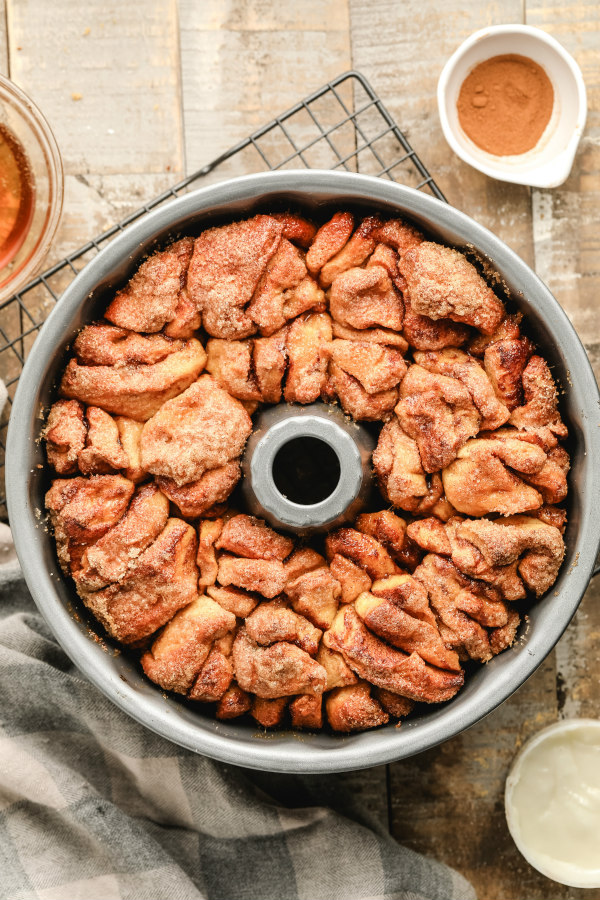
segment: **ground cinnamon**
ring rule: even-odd
[[[465,133],[480,148],[496,156],[517,155],[522,154],[533,148],[539,141],[551,117],[554,99],[553,87],[544,69],[530,58],[514,54],[506,54],[493,57],[477,65],[466,78],[461,87],[457,104],[459,121]]]

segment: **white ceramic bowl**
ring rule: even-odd
[[[505,793],[505,810],[508,827],[516,846],[528,862],[545,876],[559,883],[578,888],[600,888],[600,849],[600,835],[597,828],[600,800],[598,788],[598,764],[600,757],[600,719],[575,718],[561,721],[542,730],[526,743],[516,758],[507,777]],[[595,842],[585,850],[586,865],[574,857],[584,849],[586,839]],[[587,864],[591,854],[595,860],[591,865]]]
[[[560,185],[568,177],[586,121],[587,107],[585,84],[579,67],[571,55],[552,37],[540,29],[523,25],[502,25],[483,29],[472,34],[455,52],[446,63],[439,78],[437,92],[439,114],[444,135],[454,152],[467,163],[489,176],[503,181],[548,188]],[[530,58],[545,70],[554,88],[554,105],[550,122],[536,146],[526,153],[513,156],[497,156],[481,149],[467,136],[460,125],[457,110],[458,95],[464,79],[478,64],[492,57],[506,54],[515,54]]]

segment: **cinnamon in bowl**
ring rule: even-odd
[[[551,119],[554,102],[554,92],[551,81],[543,68],[532,59],[515,54],[506,54],[493,57],[477,65],[463,81],[457,103],[458,116],[461,127],[470,139],[480,148],[497,156],[521,155],[531,150],[539,143]]]
[[[555,39],[540,29],[523,25],[502,25],[483,29],[471,35],[448,60],[440,75],[437,92],[440,121],[444,135],[453,151],[463,160],[486,175],[502,181],[547,188],[562,184],[568,176],[585,126],[587,107],[585,86],[578,64]]]

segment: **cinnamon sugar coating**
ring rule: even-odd
[[[557,388],[549,365],[522,330],[523,316],[511,312],[463,254],[430,240],[409,222],[368,214],[359,219],[343,209],[318,226],[291,210],[212,227],[151,253],[108,303],[104,319],[84,327],[75,340],[42,434],[54,479],[45,501],[62,569],[110,637],[138,652],[143,672],[162,689],[180,694],[202,714],[211,710],[222,722],[245,715],[263,728],[329,729],[344,734],[382,726],[418,711],[420,703],[447,703],[461,688],[470,666],[489,661],[515,642],[523,610],[553,586],[563,561],[569,462]],[[318,400],[338,404],[352,420],[365,422],[378,442],[371,461],[381,497],[348,524],[306,544],[238,508],[242,453],[258,407],[281,402],[308,404]]]

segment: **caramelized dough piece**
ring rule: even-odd
[[[356,685],[337,688],[327,695],[325,702],[328,721],[334,731],[348,733],[377,727],[389,722],[389,716],[377,701],[370,696],[370,685],[362,682]]]
[[[330,290],[330,311],[332,318],[343,325],[358,329],[366,329],[378,326],[398,331],[402,328],[403,306],[401,296],[395,289],[385,269],[380,266],[373,266],[365,269],[353,267],[335,278]]]
[[[59,400],[53,404],[49,412],[46,425],[43,432],[43,437],[46,442],[46,450],[48,461],[60,475],[71,475],[76,473],[78,469],[78,454],[85,446],[87,427],[84,418],[84,407],[77,400]]]
[[[172,618],[176,611],[187,605],[197,596],[196,537],[194,529],[179,519],[169,519],[165,527],[154,542],[137,558],[122,580],[96,592],[79,591],[85,604],[113,637],[126,645],[146,638]]]
[[[290,702],[289,707],[292,727],[297,728],[303,728],[313,730],[319,730],[323,727],[322,696],[316,695],[300,695]]]
[[[151,333],[160,331],[164,325],[174,319],[176,314],[180,293],[185,284],[185,279],[193,248],[193,239],[187,237],[167,247],[164,251],[154,253],[143,262],[124,289],[117,293],[105,312],[105,318],[117,326],[138,332]]]
[[[157,482],[161,489],[166,495],[179,509],[182,515],[187,518],[194,518],[209,514],[214,507],[226,501],[241,477],[241,472],[239,462],[235,460],[205,472],[198,480],[179,486],[173,479],[162,477],[157,477]]]
[[[473,326],[486,334],[492,334],[499,326],[505,315],[504,306],[475,268],[462,253],[440,244],[426,241],[404,253],[400,262],[400,270],[406,281],[413,312],[435,319],[449,318],[453,321]]]
[[[494,341],[484,351],[484,367],[492,385],[497,394],[511,412],[523,403],[522,374],[532,352],[532,345],[527,338],[518,337]]]
[[[495,589],[483,583],[467,578],[449,561],[429,553],[415,571],[414,577],[423,583],[427,590],[431,605],[438,617],[441,636],[448,647],[457,651],[461,659],[469,658],[484,662],[492,658],[493,652],[487,628],[505,627],[509,620],[509,610]]]
[[[88,406],[86,413],[88,424],[88,429],[85,448],[80,451],[78,458],[80,471],[85,475],[96,474],[106,474],[126,467],[128,460],[120,442],[118,426],[111,416],[98,407]]]
[[[327,392],[331,391],[337,396],[345,413],[357,421],[376,421],[389,419],[398,401],[398,392],[396,388],[375,393],[369,393],[364,389],[359,381],[334,362],[330,362],[329,377],[327,384]]]
[[[566,498],[568,489],[567,478],[570,467],[570,461],[568,453],[558,443],[556,435],[546,425],[538,428],[533,428],[522,431],[509,427],[498,430],[491,436],[495,439],[509,441],[519,440],[540,447],[546,454],[546,461],[540,469],[522,473],[523,479],[538,489],[542,495],[545,503],[559,503]]]
[[[433,473],[449,465],[470,437],[474,437],[479,431],[480,417],[466,388],[456,379],[430,373],[418,365],[411,365],[400,387],[400,400],[395,410],[400,424],[407,435],[417,442],[424,472]]]
[[[275,213],[271,216],[280,223],[282,227],[282,237],[297,244],[306,249],[310,246],[316,234],[317,230],[316,226],[311,223],[306,219],[298,215],[290,213]]]
[[[215,641],[193,685],[188,694],[188,699],[203,702],[214,702],[221,699],[230,686],[233,679],[233,666],[231,656],[234,635],[232,631]]]
[[[392,219],[385,222],[374,230],[373,237],[377,240],[393,248],[402,257],[407,251],[419,246],[424,240],[423,234],[413,226],[406,222],[400,219]]]
[[[337,611],[341,588],[340,584],[332,575],[328,567],[324,566],[305,573],[285,585],[284,591],[289,598],[295,611],[304,616],[317,627],[323,629],[328,628],[331,624]]]
[[[508,565],[496,565],[489,562],[469,539],[469,534],[463,530],[464,520],[457,516],[452,518],[444,525],[435,518],[423,519],[408,526],[408,532],[421,547],[429,552],[444,556],[450,556],[455,566],[464,574],[491,584],[499,589],[504,599],[512,601],[524,598],[526,594],[522,581],[517,572],[516,561]]]
[[[224,608],[228,610],[240,618],[245,618],[250,615],[262,599],[259,595],[253,595],[244,590],[232,586],[222,587],[215,584],[207,586],[207,594]]]
[[[337,554],[348,558],[366,571],[369,576],[374,579],[396,573],[397,567],[387,551],[377,540],[352,528],[341,528],[327,535],[325,542],[327,555],[330,560]]]
[[[299,694],[322,694],[326,684],[326,673],[323,667],[297,646],[282,641],[267,647],[261,647],[249,639],[244,627],[238,633],[233,646],[233,662],[236,679],[242,688],[263,698],[270,699]]]
[[[445,318],[435,320],[414,311],[408,293],[403,293],[405,313],[403,324],[403,334],[409,344],[416,349],[426,351],[443,349],[447,347],[459,347],[466,343],[470,334],[469,328],[465,325],[457,323]]]
[[[407,654],[391,647],[372,635],[351,606],[345,606],[339,612],[331,628],[324,636],[326,646],[339,651],[356,674],[373,684],[412,699],[429,703],[446,701],[455,695],[464,682],[464,674],[440,669],[429,665],[416,653]]]
[[[289,361],[288,372],[284,390],[284,397],[287,402],[296,402],[304,404],[313,402],[319,398],[325,383],[332,335],[331,320],[326,313],[297,317],[289,328],[286,344]]]
[[[506,515],[523,512],[540,507],[543,501],[540,493],[528,485],[510,469],[529,475],[540,471],[546,461],[546,455],[541,448],[514,438],[502,440],[492,438],[470,440],[458,451],[457,458],[441,473],[446,495],[451,504],[460,512],[474,516],[482,516],[494,511]]]
[[[141,436],[143,429],[143,423],[127,417],[121,416],[117,416],[114,420],[117,426],[120,440],[126,459],[126,463],[124,469],[124,473],[127,478],[137,484],[145,479],[147,475],[141,464]]]
[[[158,362],[146,365],[81,365],[74,359],[70,360],[62,378],[59,391],[61,396],[78,399],[87,404],[98,406],[109,412],[143,421],[150,419],[164,403],[184,391],[198,376],[204,367],[206,355],[200,342],[193,339],[183,343],[182,349],[177,349]]]
[[[561,420],[558,410],[558,397],[555,383],[548,366],[544,359],[539,356],[532,356],[523,372],[522,379],[525,405],[515,409],[510,418],[510,423],[520,429],[538,428],[546,425],[552,432],[560,437],[567,437],[567,430]]]
[[[250,713],[257,723],[266,728],[275,727],[279,725],[283,722],[285,710],[287,705],[287,698],[264,699],[256,696],[253,700]]]
[[[403,356],[408,349],[408,343],[400,333],[387,329],[382,328],[364,329],[356,329],[333,320],[332,325],[333,337],[348,341],[358,341],[364,343],[376,344],[394,348]]]
[[[358,683],[358,678],[344,660],[342,654],[328,648],[322,641],[317,656],[317,660],[324,668],[327,674],[327,681],[325,690],[329,691],[336,688]]]
[[[252,367],[252,347],[250,341],[232,341],[216,339],[211,339],[206,344],[207,356],[206,369],[213,377],[218,385],[235,398],[246,401],[258,401],[262,399],[260,391],[256,383]]]
[[[405,544],[406,522],[390,510],[383,510],[378,512],[364,513],[358,516],[355,522],[355,526],[357,530],[369,535],[380,542],[395,560],[402,552]]]
[[[99,540],[121,519],[127,509],[134,490],[134,484],[120,475],[107,475],[54,481],[45,498],[45,506],[49,512],[57,546],[57,553],[63,571],[74,574],[78,571],[82,555],[87,547]]]
[[[278,248],[281,239],[282,225],[270,216],[258,215],[251,219],[206,230],[195,240],[193,253],[188,272],[188,291],[190,298],[202,315],[204,328],[213,337],[228,339],[238,339],[247,337],[256,331],[256,326],[245,309],[252,297],[266,267]]]
[[[198,546],[196,563],[200,571],[199,584],[200,591],[216,583],[218,564],[215,551],[215,544],[222,530],[224,524],[222,519],[200,521],[198,529]]]
[[[422,465],[417,443],[403,431],[397,419],[394,418],[383,426],[372,459],[382,494],[393,506],[413,512],[418,511],[424,499],[428,497],[429,489]]]
[[[96,542],[85,550],[81,563],[81,570],[76,577],[77,583],[89,590],[96,590],[123,578],[134,561],[161,533],[167,522],[169,511],[169,502],[155,484],[147,484],[138,489],[134,495],[127,511],[115,526]]]
[[[476,548],[483,558],[484,566],[493,570],[516,563],[520,575],[529,589],[539,596],[547,591],[555,581],[564,557],[564,542],[558,528],[530,516],[516,515],[493,521],[483,519],[463,521],[458,530],[458,536]],[[463,553],[456,552],[455,564],[469,574],[488,580],[485,574],[478,574],[483,567],[473,563],[463,548]]]
[[[206,471],[223,466],[239,457],[252,428],[251,418],[241,404],[216,385],[211,376],[204,376],[178,397],[165,403],[162,407],[145,425],[142,435],[142,463],[147,471],[170,478],[179,486],[199,480]]]
[[[336,255],[345,245],[351,237],[354,226],[354,218],[349,212],[336,212],[329,221],[319,228],[306,255],[306,264],[309,271],[314,275],[318,273],[326,263]]]
[[[455,348],[447,348],[441,351],[418,352],[414,354],[414,359],[417,364],[432,373],[454,378],[460,381],[468,391],[475,406],[479,412],[482,420],[480,426],[481,430],[493,430],[500,427],[508,420],[510,413],[506,405],[499,400],[490,381],[481,365],[472,357],[462,351]]]
[[[521,338],[520,328],[520,324],[522,320],[522,313],[518,312],[517,314],[506,315],[496,330],[491,335],[481,334],[475,334],[469,342],[468,351],[473,355],[482,358],[487,348],[497,341],[517,339]]]
[[[326,289],[339,274],[351,268],[361,266],[372,253],[375,248],[376,242],[372,236],[373,230],[381,221],[376,217],[366,217],[343,248],[322,267],[319,278],[320,285]]]
[[[374,692],[376,698],[389,715],[397,718],[401,718],[410,714],[413,710],[415,705],[414,701],[400,695],[393,693],[382,688],[376,688]]]
[[[252,703],[252,698],[247,692],[242,690],[234,681],[217,704],[216,717],[221,720],[227,720],[239,717],[250,710]]]
[[[534,517],[546,524],[557,528],[562,535],[566,527],[567,517],[567,513],[564,509],[550,505],[541,507],[540,509],[529,511],[529,517]]]
[[[380,344],[364,342],[340,340],[333,340],[331,347],[331,358],[339,367],[358,381],[366,392],[370,394],[376,394],[382,391],[388,391],[397,386],[406,374],[407,366],[400,352]]]
[[[280,594],[285,585],[286,577],[283,565],[279,560],[247,559],[225,556],[219,558],[218,580],[221,585],[227,587],[231,585],[250,591],[255,591],[270,599]]]
[[[289,556],[295,546],[292,539],[279,534],[269,527],[263,520],[244,514],[240,514],[229,519],[225,525],[216,544],[216,548],[225,550],[235,555],[253,559],[276,559],[282,561]]]
[[[210,653],[211,645],[215,639],[221,637],[235,627],[236,621],[235,617],[206,596],[198,596],[185,609],[181,609],[168,623],[154,642],[150,651],[143,654],[141,660],[142,668],[148,677],[165,689],[181,693],[187,693]]]
[[[258,285],[247,312],[260,329],[262,334],[268,336],[285,325],[287,320],[314,307],[324,308],[324,294],[317,284],[308,274],[303,254],[287,240],[282,239],[276,252],[269,263]]]
[[[339,582],[341,589],[341,593],[339,598],[339,602],[344,603],[352,603],[361,593],[370,589],[371,585],[371,579],[363,569],[347,558],[339,554],[334,554],[330,563],[330,570],[333,577]]]
[[[75,340],[73,348],[78,362],[85,366],[105,366],[126,367],[156,364],[175,352],[185,348],[185,341],[170,339],[161,334],[143,335],[125,329],[103,324],[93,324],[84,327]]]
[[[459,660],[455,652],[447,649],[435,625],[412,616],[393,601],[368,593],[362,593],[355,603],[356,611],[367,627],[379,637],[396,647],[408,653],[417,652],[423,660],[437,667],[457,672],[461,671]],[[409,583],[413,590],[420,590],[426,593],[422,585],[412,579]]]
[[[277,331],[270,336],[255,339],[253,343],[253,362],[256,381],[262,402],[270,403],[279,403],[282,396],[282,383],[287,365],[287,327]]]
[[[312,656],[316,655],[322,633],[320,629],[315,627],[305,618],[287,607],[282,600],[274,600],[270,602],[262,602],[246,619],[245,626],[248,636],[256,643],[262,646],[267,646],[279,641],[283,641],[295,644]]]
[[[195,332],[199,330],[202,324],[202,320],[201,313],[198,311],[190,298],[186,288],[184,288],[180,293],[175,311],[174,317],[164,328],[165,335],[172,338],[188,339],[194,336]]]
[[[286,575],[286,583],[293,581],[301,575],[308,572],[326,565],[326,561],[324,557],[316,551],[309,547],[300,546],[287,559],[284,564],[284,568]]]

